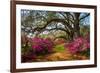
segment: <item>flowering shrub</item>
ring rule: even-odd
[[[80,37],[76,38],[72,41],[68,42],[56,41],[56,42],[49,38],[39,38],[41,37],[27,38],[29,39],[25,44],[25,46],[22,45],[21,54],[21,62],[31,62],[42,61],[46,61],[53,60],[51,61],[58,60],[64,60],[62,59],[66,60],[73,59],[73,60],[75,59],[79,60],[84,59],[89,59],[90,57],[89,58],[90,54],[90,37],[88,36],[84,36],[86,37]],[[62,43],[59,43],[60,42]],[[57,44],[58,43],[60,44]]]
[[[54,45],[53,41],[49,38],[44,38],[34,37],[33,39],[32,37],[33,44],[32,42],[32,47],[33,51],[37,54],[44,54],[52,52],[53,45]]]
[[[75,53],[85,51],[90,48],[90,42],[88,40],[90,39],[86,39],[82,37],[79,37],[75,39],[71,42],[66,44],[65,43],[65,47],[67,47],[71,53]]]

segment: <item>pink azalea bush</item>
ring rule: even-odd
[[[85,51],[88,49],[90,49],[90,44],[89,39],[88,39],[81,37],[77,37],[79,38],[75,38],[73,41],[66,44],[65,43],[65,48],[66,46],[71,53],[75,53]]]
[[[32,48],[34,52],[39,54],[43,53],[46,54],[44,53],[48,53],[52,52],[52,49],[54,45],[53,41],[49,38],[45,38],[35,37],[33,38],[32,39],[33,43],[32,44]]]

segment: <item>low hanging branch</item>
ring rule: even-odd
[[[67,34],[71,34],[70,33],[68,30],[61,28],[53,28],[51,29],[44,29],[47,31],[58,30],[60,30],[66,32]]]
[[[47,22],[43,27],[37,27],[33,29],[33,32],[37,31],[41,31],[41,30],[46,28],[51,22],[61,22],[65,27],[66,25],[69,29],[73,29],[71,25],[70,25],[63,19],[52,19],[48,21]]]

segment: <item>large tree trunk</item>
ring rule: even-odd
[[[75,37],[79,37],[80,35],[80,28],[79,23],[80,25],[79,16],[80,18],[80,13],[75,13],[75,16],[76,20],[75,18],[74,30],[75,31],[74,35]]]

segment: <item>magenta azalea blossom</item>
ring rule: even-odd
[[[35,52],[46,52],[44,51],[48,52],[51,52],[54,44],[53,45],[53,41],[49,38],[43,38],[35,37],[31,40],[33,41],[32,48]]]
[[[65,47],[67,47],[71,53],[75,53],[87,50],[88,49],[90,49],[90,44],[89,39],[85,39],[82,37],[77,37],[79,38],[75,38],[73,41],[66,44],[65,43]]]

